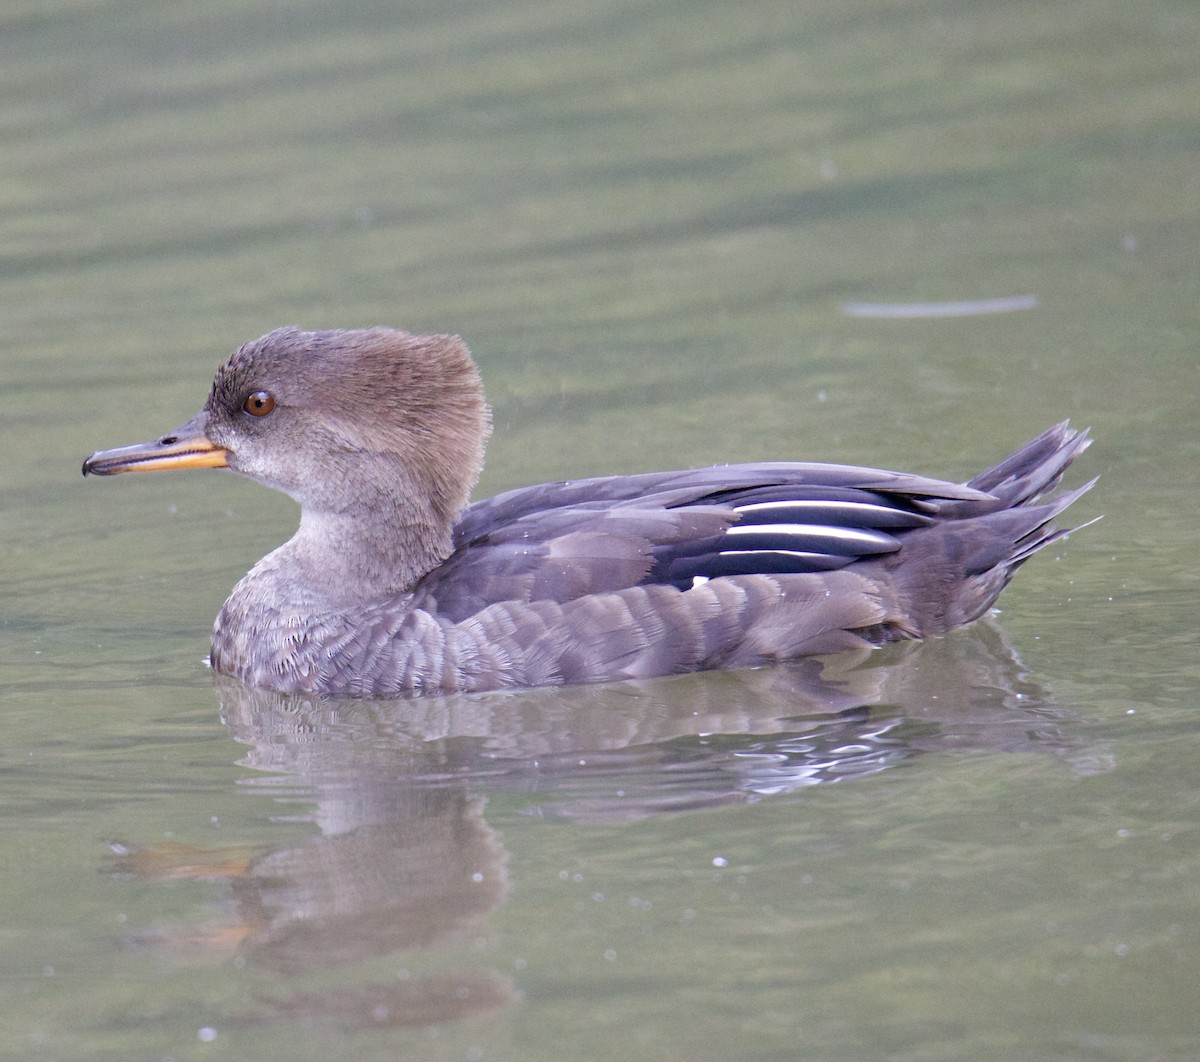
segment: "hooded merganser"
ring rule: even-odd
[[[941,633],[980,617],[1027,558],[1065,535],[1051,520],[1093,484],[1047,498],[1090,439],[1063,422],[964,485],[879,469],[815,463],[759,463],[542,484],[467,505],[480,471],[491,421],[477,370],[462,340],[448,335],[420,336],[385,328],[308,332],[289,326],[240,347],[218,371],[203,410],[173,432],[151,442],[95,453],[82,466],[85,475],[202,467],[227,468],[291,495],[301,506],[299,530],[238,582],[214,623],[211,666],[248,684],[288,692],[371,697],[606,681],[756,665]]]

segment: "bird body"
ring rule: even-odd
[[[211,666],[257,687],[334,696],[385,696],[606,681],[763,664],[941,633],[981,616],[1027,557],[1064,534],[1051,521],[1092,484],[1052,496],[1066,467],[1090,443],[1086,434],[1058,424],[965,485],[872,468],[812,463],[774,462],[579,480],[517,489],[468,506],[490,421],[477,372],[461,340],[380,329],[307,333],[288,327],[244,345],[220,368],[204,410],[175,432],[149,443],[93,454],[84,474],[196,467],[227,467],[291,494],[302,504],[297,535],[257,563],[234,588],[213,627]]]

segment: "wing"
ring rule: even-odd
[[[871,468],[807,463],[765,463],[546,484],[505,493],[471,506],[455,529],[455,552],[417,586],[413,605],[456,623],[499,601],[567,603],[588,595],[658,584],[684,589],[717,576],[827,572],[861,559],[896,551],[905,532],[932,523],[940,501],[995,503],[991,496],[968,486]]]

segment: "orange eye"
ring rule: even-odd
[[[257,417],[264,417],[271,413],[275,407],[275,399],[269,391],[259,390],[248,395],[243,404],[243,410],[250,415]]]

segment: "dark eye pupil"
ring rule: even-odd
[[[266,391],[255,391],[248,395],[243,404],[244,411],[251,415],[258,417],[266,416],[275,408],[275,401],[272,395]]]

